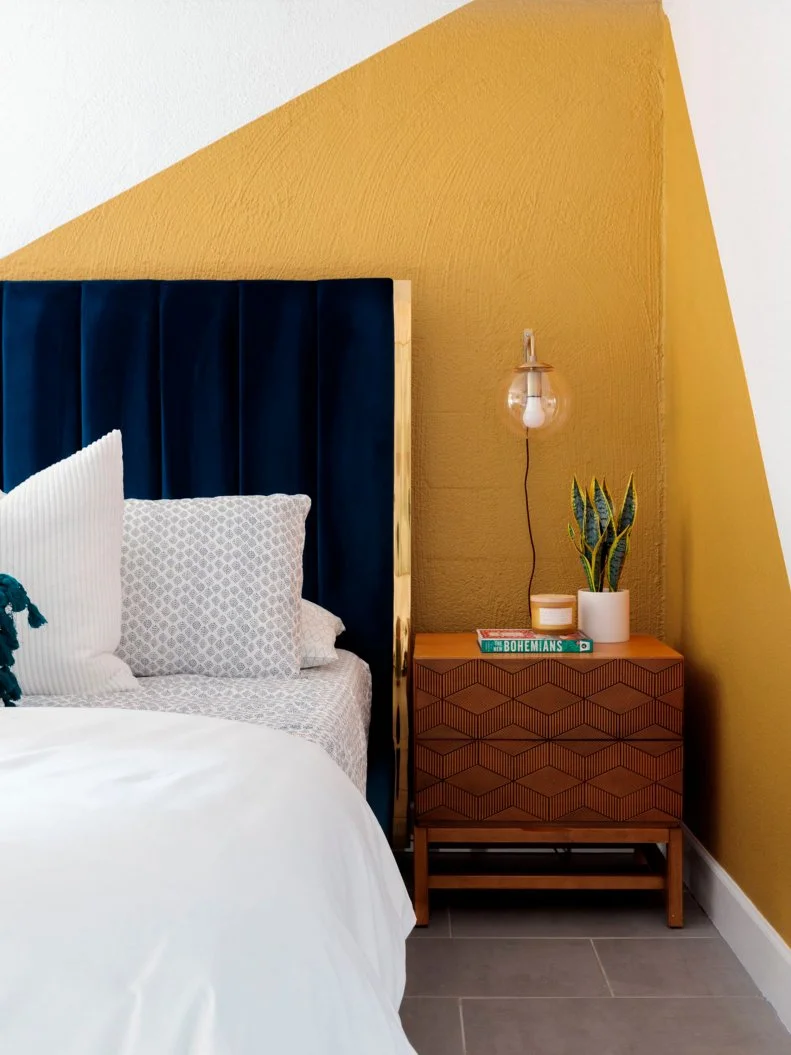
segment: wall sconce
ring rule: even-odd
[[[524,437],[526,459],[524,481],[525,507],[532,558],[532,563],[528,591],[528,611],[536,564],[536,552],[531,522],[528,483],[530,463],[530,438],[549,435],[565,424],[570,410],[570,396],[568,386],[560,373],[550,364],[539,361],[536,355],[534,331],[526,328],[523,332],[523,349],[524,361],[512,369],[508,381],[505,402],[506,417],[511,430]]]

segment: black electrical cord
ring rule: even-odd
[[[530,597],[532,593],[532,588],[536,565],[536,551],[532,528],[529,501],[528,479],[530,464],[530,458],[529,437],[526,433],[525,443],[526,463],[525,467],[524,482],[525,506],[529,538],[532,556],[531,571],[529,580],[528,595],[528,621],[532,626],[532,620],[530,614]]]

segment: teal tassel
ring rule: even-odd
[[[2,605],[2,599],[0,599],[0,640],[5,641],[8,646],[12,651],[17,649],[19,645],[18,637],[13,619],[9,613],[5,611]]]
[[[12,705],[21,698],[21,691],[16,678],[9,670],[0,667],[0,697],[6,706]]]
[[[10,668],[14,663],[13,651],[7,642],[0,636],[0,669],[5,668]]]
[[[0,574],[0,700],[6,706],[14,706],[22,695],[18,681],[10,669],[14,664],[13,652],[20,646],[12,614],[27,611],[28,624],[33,629],[37,629],[45,624],[46,620],[38,608],[29,598],[21,584],[14,578],[5,574]]]

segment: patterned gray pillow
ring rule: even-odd
[[[313,602],[302,599],[302,642],[301,669],[307,669],[321,666],[337,661],[338,656],[335,647],[336,638],[345,630],[344,624],[337,616]]]
[[[302,565],[306,517],[311,504],[308,496],[273,495],[163,500],[125,500],[122,560],[122,634],[118,654],[138,676],[194,674],[216,677],[298,676],[300,667]]]

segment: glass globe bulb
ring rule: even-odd
[[[568,388],[561,374],[549,364],[538,361],[534,352],[532,331],[525,331],[525,361],[514,368],[506,378],[504,403],[508,423],[512,430],[520,435],[541,436],[552,433],[566,422],[570,407],[570,400]]]

